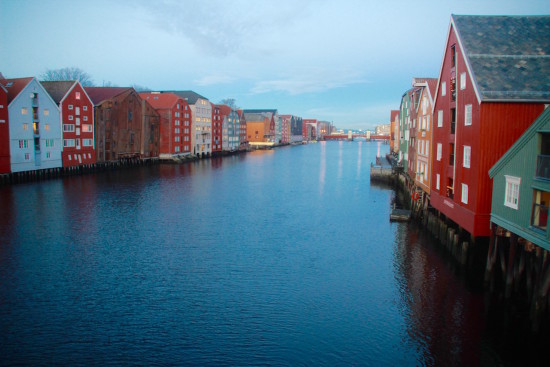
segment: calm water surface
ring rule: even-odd
[[[328,142],[259,152],[180,165],[160,165],[0,188],[0,365],[211,365],[356,366],[476,365],[499,358],[483,337],[484,319],[483,295],[467,288],[428,243],[432,240],[410,225],[388,222],[392,190],[369,184],[369,168],[378,151],[386,152],[389,146],[363,142]]]

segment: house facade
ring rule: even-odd
[[[191,110],[186,100],[172,93],[148,92],[150,93],[139,93],[140,97],[152,106],[159,115],[159,158],[164,159],[168,159],[176,157],[189,155],[191,151]]]
[[[420,100],[420,96],[423,89],[415,85],[415,79],[413,79],[413,87],[410,91],[409,96],[409,119],[410,123],[409,128],[409,140],[407,145],[408,153],[407,172],[412,181],[416,181],[416,176],[420,173],[417,169],[417,127],[418,129],[417,118],[418,108]]]
[[[272,128],[273,126],[271,118],[265,114],[261,113],[247,113],[245,110],[244,114],[246,119],[247,129],[247,139],[249,143],[264,143],[271,142],[273,136],[272,133],[273,132]]]
[[[298,143],[302,142],[304,138],[303,129],[303,119],[300,117],[292,115],[287,116],[291,116],[290,123],[290,142],[293,143]]]
[[[236,111],[239,118],[239,150],[244,150],[248,149],[247,130],[247,124],[245,116],[243,112],[244,111],[240,109]]]
[[[415,134],[416,138],[416,174],[414,178],[416,187],[420,188],[426,194],[430,195],[431,167],[432,127],[433,118],[432,114],[433,100],[434,95],[437,84],[437,79],[433,78],[428,78],[424,79],[416,79],[414,85],[420,89],[419,102],[416,108],[416,130]]]
[[[266,118],[270,122],[266,122],[266,125],[264,129],[264,136],[265,142],[271,142],[275,143],[280,141],[280,124],[278,110],[274,109],[248,109],[244,111],[248,123],[251,120],[247,116],[256,115],[260,115]]]
[[[550,252],[550,233],[548,229],[548,209],[550,205],[550,109],[547,108],[531,126],[497,162],[489,171],[489,175],[493,180],[493,189],[491,211],[491,223],[500,227]]]
[[[237,110],[234,109],[226,105],[219,105],[222,118],[222,151],[235,151],[239,149],[240,143],[240,119]]]
[[[408,163],[409,159],[408,155],[409,135],[409,129],[411,124],[410,117],[410,96],[412,92],[412,89],[404,93],[402,96],[400,105],[399,116],[398,131],[399,129],[398,157],[398,161],[402,166],[406,173],[408,169]]]
[[[94,105],[96,148],[97,162],[113,161],[131,158],[159,158],[160,129],[160,115],[147,101],[143,100],[133,88],[103,87],[84,87]]]
[[[397,153],[398,153],[398,138],[396,142],[396,137],[398,137],[399,131],[399,110],[391,110],[390,115],[390,152]]]
[[[281,142],[286,144],[290,143],[291,131],[291,124],[292,116],[290,115],[280,115],[282,130],[282,138]]]
[[[466,231],[473,237],[490,235],[490,220],[492,184],[488,171],[543,111],[545,103],[550,102],[550,94],[540,73],[545,70],[550,72],[550,62],[544,54],[550,54],[548,48],[541,51],[541,47],[548,47],[550,35],[546,30],[550,27],[550,16],[462,16],[452,15],[434,102],[432,157],[432,171],[430,197],[432,206]],[[511,34],[522,34],[521,38],[508,36]]]
[[[303,128],[302,132],[304,141],[310,141],[315,140],[317,139],[318,127],[318,123],[316,119],[304,119],[302,120],[303,124]]]
[[[7,91],[1,83],[0,86],[0,174],[10,173],[10,148],[9,125],[8,100],[8,95]]]
[[[212,153],[220,153],[223,148],[223,117],[221,113],[220,105],[212,104]],[[224,138],[227,139],[227,137]]]
[[[93,103],[82,86],[78,81],[49,81],[41,83],[55,102],[59,107],[61,117],[63,146],[62,157],[62,163],[63,167],[73,167],[83,165],[96,164],[96,159],[94,129],[94,108]]]
[[[212,155],[212,105],[207,98],[204,97],[193,91],[172,91],[170,92],[176,94],[186,100],[190,107],[192,112],[191,143],[191,153],[198,157],[204,157]]]
[[[0,79],[1,83],[7,92],[7,98],[9,118],[9,129],[10,169],[12,173],[19,172],[62,167],[62,140],[60,111],[57,105],[36,78]]]

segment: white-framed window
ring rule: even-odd
[[[80,92],[75,92],[75,99],[80,100]]]
[[[63,132],[74,132],[75,130],[75,126],[72,124],[63,124]]]
[[[49,109],[44,109],[44,116],[49,116]]]
[[[88,116],[83,116],[83,121],[88,121]]]
[[[427,155],[430,155],[429,147],[429,143],[431,142],[427,141],[426,142],[425,154]]]
[[[73,110],[73,105],[71,104],[69,104],[68,107],[69,110]]]
[[[76,148],[79,149],[80,149],[80,139],[75,139],[76,144]]]
[[[30,154],[29,153],[25,153],[24,155],[24,159],[26,160],[30,160]]]
[[[28,148],[28,140],[19,140],[19,148],[23,149]]]
[[[63,142],[63,146],[66,147],[74,147],[75,145],[75,140],[73,139],[64,139]]]
[[[88,109],[86,105],[83,106],[83,111],[87,111]]]
[[[91,124],[83,124],[82,127],[82,132],[93,132],[93,129]]]
[[[91,139],[83,139],[82,142],[82,146],[87,147],[93,146],[93,140]]]
[[[464,72],[460,74],[460,89],[463,90],[466,88],[466,72]]]
[[[441,96],[445,96],[446,94],[446,83],[445,81],[441,83]]]
[[[468,204],[468,185],[463,183],[462,186],[461,199],[462,203]]]
[[[75,112],[76,115],[80,115],[80,107],[76,107]]]
[[[176,146],[175,148],[175,152],[180,152],[180,146]]]
[[[76,119],[76,125],[79,126],[80,126],[80,119],[78,116]]]
[[[68,118],[69,121],[73,121],[73,115],[69,115]]]
[[[463,149],[463,167],[468,168],[470,168],[471,156],[471,147],[469,146],[464,146]]]
[[[46,158],[51,158],[51,152],[47,152],[46,154]]]
[[[439,190],[440,188],[440,174],[436,174],[436,190]]]
[[[465,106],[465,125],[468,126],[472,124],[472,105],[470,104],[466,105]]]
[[[519,193],[521,178],[512,176],[505,175],[506,185],[505,192],[504,205],[513,209],[517,210],[519,202]]]
[[[22,107],[21,112],[22,115],[26,115],[28,112],[27,108],[26,107]]]
[[[437,155],[436,157],[437,161],[441,161],[442,153],[442,145],[441,143],[437,143]]]
[[[443,123],[443,110],[438,110],[438,118],[437,127],[442,127]]]

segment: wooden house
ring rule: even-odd
[[[220,109],[220,105],[212,104],[212,154],[220,153],[222,151],[223,143],[223,117]]]
[[[190,135],[191,137],[191,111],[187,101],[173,93],[146,92],[139,94],[141,98],[148,102],[158,113],[160,117],[159,130],[159,158],[164,159],[170,159],[176,157],[189,155],[191,146]]]
[[[9,116],[9,131],[10,169],[11,173],[63,167],[62,166],[61,154],[62,150],[62,138],[60,112],[57,105],[36,78],[31,77],[27,78],[7,79],[0,79],[1,83],[7,92],[7,104]]]
[[[401,100],[399,112],[399,118],[398,129],[399,133],[398,140],[398,162],[403,168],[404,172],[407,172],[408,166],[409,156],[408,158],[409,151],[408,147],[409,143],[409,130],[411,125],[410,112],[410,105],[411,107],[410,99],[412,92],[412,88],[402,95]]]
[[[280,115],[282,130],[282,138],[281,142],[287,144],[291,142],[291,124],[292,116],[290,115]]]
[[[394,153],[398,153],[398,138],[396,141],[396,139],[399,135],[399,110],[391,110],[390,115],[390,152]]]
[[[303,126],[302,130],[303,140],[305,141],[309,141],[316,140],[317,138],[318,127],[318,123],[316,119],[303,119],[302,122]]]
[[[55,102],[59,107],[61,118],[63,144],[62,159],[63,167],[73,167],[83,165],[96,164],[96,158],[94,132],[94,105],[82,86],[78,81],[48,81],[41,83]]]
[[[10,148],[9,125],[8,100],[8,95],[7,91],[1,83],[0,86],[0,174],[10,173]]]
[[[238,150],[240,145],[239,141],[240,129],[240,119],[238,114],[236,110],[226,105],[221,104],[223,105],[219,105],[222,123],[222,151],[234,151]]]
[[[272,142],[273,132],[272,128],[273,126],[271,118],[265,114],[261,113],[247,113],[245,109],[244,113],[243,113],[246,119],[247,129],[247,141],[250,143],[267,143]]]
[[[550,71],[550,16],[464,16],[452,15],[450,23],[434,102],[432,171],[430,197],[432,206],[474,237],[490,235],[490,219],[492,184],[488,171],[514,143],[542,112],[546,103],[550,102],[550,91],[547,86]]]
[[[90,97],[94,105],[96,148],[97,162],[112,161],[130,159],[159,158],[160,128],[160,115],[147,101],[143,100],[133,88],[121,87],[85,87],[85,91]]]
[[[279,115],[277,109],[248,109],[243,111],[248,120],[246,121],[250,121],[247,117],[252,114],[265,116],[267,118],[266,123],[264,130],[264,140],[267,142],[279,143],[280,139],[280,121]]]
[[[493,187],[491,211],[491,222],[524,239],[550,251],[550,233],[548,229],[548,209],[550,205],[550,109],[547,108],[541,115],[494,165],[489,171],[489,175],[493,182]]]
[[[408,92],[409,102],[409,120],[410,122],[408,131],[409,133],[409,140],[407,144],[407,158],[408,158],[406,171],[410,179],[409,182],[412,185],[416,179],[416,176],[420,173],[417,169],[417,130],[419,130],[417,118],[418,108],[420,101],[420,97],[422,92],[422,88],[416,85],[416,79],[413,79],[413,88]]]
[[[238,109],[237,112],[239,119],[239,150],[244,150],[248,149],[247,130],[247,125],[246,118],[242,109]]]

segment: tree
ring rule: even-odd
[[[153,91],[149,88],[145,86],[142,86],[137,84],[133,84],[132,86],[138,93],[141,92],[150,92]]]
[[[220,101],[219,104],[223,104],[228,106],[232,108],[233,109],[238,109],[238,108],[236,104],[236,99],[232,98],[225,98]]]
[[[79,81],[82,86],[93,86],[94,84],[92,80],[90,75],[81,69],[74,67],[67,67],[53,70],[49,69],[39,76],[42,81],[62,81],[75,80]]]

